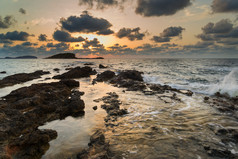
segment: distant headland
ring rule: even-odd
[[[44,59],[105,59],[103,57],[89,58],[77,58],[74,53],[60,53],[46,58]]]
[[[17,57],[10,57],[0,58],[1,59],[37,59],[37,57],[35,56],[19,56]]]

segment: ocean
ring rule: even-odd
[[[103,129],[105,133],[106,138],[110,143],[112,149],[126,159],[141,159],[145,158],[149,159],[164,158],[187,158],[191,159],[209,158],[213,158],[206,153],[204,149],[204,145],[221,149],[227,149],[238,158],[238,146],[237,142],[223,142],[220,136],[216,135],[215,131],[222,128],[233,129],[238,130],[238,120],[229,114],[223,113],[203,102],[204,97],[219,92],[234,97],[238,95],[238,59],[131,59],[75,60],[31,59],[14,59],[8,60],[2,59],[0,62],[0,72],[5,70],[8,74],[0,74],[0,79],[6,76],[18,73],[29,73],[38,70],[50,71],[51,74],[42,76],[42,78],[13,86],[0,89],[0,97],[7,95],[13,90],[25,86],[29,86],[34,83],[49,82],[55,81],[54,79],[44,80],[46,78],[66,72],[65,68],[69,67],[84,66],[85,63],[93,63],[92,67],[100,73],[108,69],[118,73],[120,70],[133,69],[144,72],[143,77],[146,83],[169,85],[174,88],[187,90],[191,90],[196,93],[191,97],[186,96],[182,94],[177,95],[183,102],[170,101],[170,99],[156,95],[147,96],[140,92],[123,91],[126,89],[114,87],[107,83],[98,83],[92,86],[92,81],[96,76],[94,75],[89,78],[76,79],[80,82],[79,90],[86,93],[82,98],[85,103],[85,115],[82,117],[68,117],[63,120],[56,120],[45,124],[39,129],[52,129],[57,131],[58,135],[57,139],[50,142],[50,148],[42,157],[43,159],[66,158],[76,158],[76,154],[86,147],[89,141],[90,135],[98,129]],[[104,125],[105,111],[99,107],[101,103],[95,103],[94,100],[104,96],[109,92],[116,92],[119,96],[119,98],[122,103],[121,107],[127,109],[129,113],[114,122],[115,127],[108,127]],[[109,67],[106,69],[98,69],[99,63]],[[98,110],[94,111],[92,106],[98,106]],[[59,72],[53,71],[54,68],[60,68]],[[172,95],[168,93],[164,95]],[[160,100],[162,97],[164,101]]]
[[[63,70],[65,66],[72,65],[76,66],[81,65],[88,62],[93,62],[96,66],[99,64],[108,65],[111,69],[116,71],[128,69],[133,69],[144,72],[144,81],[148,83],[162,84],[162,85],[166,84],[179,89],[188,89],[198,93],[208,94],[211,95],[217,92],[226,93],[233,97],[238,95],[238,59],[116,59],[94,60],[62,60],[34,59],[31,60],[27,59],[16,59],[18,60],[11,59],[9,60],[0,60],[0,72],[5,70],[8,74],[0,74],[0,79],[6,76],[18,73],[29,73],[37,70],[52,71],[53,68],[58,68]],[[102,70],[96,69],[100,72]]]

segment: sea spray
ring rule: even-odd
[[[227,94],[232,97],[238,96],[238,68],[234,68],[231,72],[222,79],[219,83],[215,84],[210,87],[209,92],[211,94],[215,94],[213,93],[219,92],[223,94]]]

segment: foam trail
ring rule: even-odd
[[[210,95],[211,94],[215,94],[213,93],[219,92],[223,94],[227,94],[232,97],[238,96],[238,68],[236,68],[232,70],[229,74],[225,76],[223,80],[217,84],[211,86],[209,90]]]

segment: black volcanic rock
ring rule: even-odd
[[[0,74],[6,74],[6,71],[2,71],[1,73],[0,71]]]
[[[61,54],[57,54],[46,58],[47,59],[78,59],[76,58],[74,53],[59,53]]]
[[[91,75],[95,75],[96,73],[97,72],[90,67],[86,66],[84,67],[78,67],[74,68],[67,72],[61,75],[54,76],[53,78],[56,79],[67,79],[78,78],[89,77]]]
[[[0,88],[6,87],[7,86],[11,86],[17,84],[22,83],[35,79],[39,78],[43,75],[45,74],[49,74],[51,72],[46,71],[38,70],[40,71],[36,71],[32,73],[21,73],[13,75],[11,75],[6,77],[1,80],[0,81]]]

